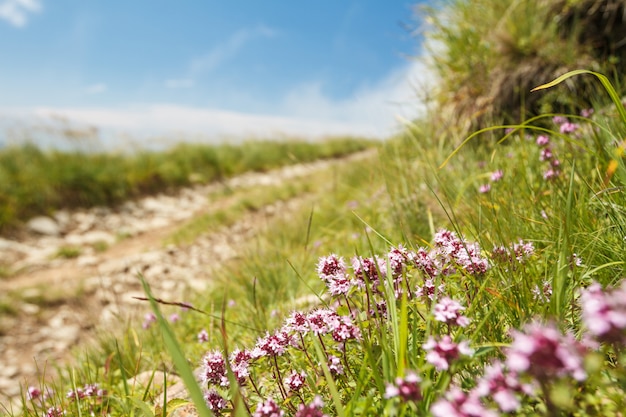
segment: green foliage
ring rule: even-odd
[[[334,138],[319,143],[293,140],[289,141],[251,141],[236,145],[224,144],[216,145],[180,144],[164,152],[139,151],[135,154],[97,154],[82,152],[45,151],[31,144],[8,147],[0,150],[0,231],[13,227],[35,215],[48,214],[63,208],[102,206],[111,206],[142,195],[166,191],[199,182],[205,183],[223,179],[248,171],[264,171],[286,165],[345,155],[374,146],[376,142],[355,138]]]

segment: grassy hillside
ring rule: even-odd
[[[28,144],[0,149],[0,232],[6,231],[35,215],[50,214],[59,209],[99,206],[111,206],[129,199],[148,194],[173,190],[178,187],[220,180],[248,171],[263,171],[290,164],[343,156],[375,145],[372,141],[354,138],[335,138],[316,143],[295,140],[285,141],[251,141],[236,145],[225,144],[211,145],[181,144],[163,152],[141,151],[134,154],[97,154],[81,152],[45,151],[33,145]]]

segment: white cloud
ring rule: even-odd
[[[30,13],[39,12],[42,8],[40,0],[6,0],[0,4],[0,18],[5,20],[12,25],[16,27],[24,27],[27,23],[28,18]]]
[[[261,37],[267,38],[275,36],[277,32],[275,30],[263,25],[252,28],[242,29],[236,32],[225,41],[215,46],[207,53],[201,56],[192,59],[189,69],[189,75],[192,77],[208,72],[216,68],[224,62],[233,57],[251,40]]]
[[[312,138],[333,135],[357,135],[382,138],[391,135],[403,125],[399,120],[415,118],[424,107],[418,99],[419,84],[430,85],[434,79],[422,63],[414,62],[392,72],[377,84],[363,87],[348,99],[334,100],[322,93],[322,83],[314,82],[304,84],[285,95],[278,105],[267,105],[274,110],[265,114],[256,114],[210,108],[194,107],[169,103],[155,103],[138,106],[130,106],[114,108],[56,108],[52,107],[32,109],[28,112],[39,119],[63,118],[75,123],[94,126],[108,132],[127,133],[138,139],[153,136],[177,138],[187,138],[198,135],[211,140],[237,139],[255,137],[295,136]]]
[[[102,83],[97,83],[89,86],[85,89],[85,93],[92,95],[99,94],[106,92],[108,88],[106,84]]]
[[[180,78],[178,79],[170,79],[166,80],[164,84],[165,84],[166,88],[173,89],[182,89],[189,88],[193,87],[195,83],[193,79],[187,78]]]

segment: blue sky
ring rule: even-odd
[[[396,116],[410,117],[419,107],[412,86],[426,78],[423,66],[412,58],[420,53],[419,40],[414,34],[419,25],[414,16],[415,1],[391,0],[244,1],[124,0],[0,0],[0,117],[47,118],[59,115],[73,122],[130,132],[195,132],[210,136],[267,136],[277,133],[296,135],[352,134],[383,135],[391,133],[397,125]]]

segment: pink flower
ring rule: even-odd
[[[330,371],[335,375],[343,375],[344,371],[343,365],[341,363],[341,359],[333,355],[329,355],[328,358],[328,366]]]
[[[445,290],[445,284],[440,284],[437,288],[435,285],[433,279],[426,279],[423,286],[416,288],[415,296],[419,298],[424,297],[428,298],[429,300],[433,300],[436,298],[436,294],[442,294]]]
[[[199,343],[203,343],[208,342],[209,338],[208,332],[204,329],[203,329],[198,333],[197,338],[197,339]]]
[[[434,316],[436,320],[451,325],[457,325],[465,328],[469,323],[469,319],[459,313],[465,309],[460,303],[448,297],[444,297],[434,306]]]
[[[547,136],[543,135],[539,135],[536,140],[536,144],[541,147],[543,147],[547,146],[550,142],[549,138]]]
[[[553,291],[550,281],[544,281],[541,288],[537,285],[532,289],[533,297],[534,299],[545,303],[549,302]]]
[[[281,417],[285,415],[284,411],[280,409],[274,400],[270,398],[264,402],[258,405],[253,417]]]
[[[599,341],[604,342],[626,344],[626,280],[621,283],[620,287],[614,288],[609,288],[604,291],[599,283],[595,282],[590,285],[586,290],[581,291],[582,317],[583,322],[590,333]]]
[[[331,254],[330,256],[324,257],[319,258],[317,269],[318,274],[321,279],[325,281],[337,276],[344,276],[346,273],[346,266],[343,258],[339,257],[335,254]]]
[[[388,384],[386,388],[385,398],[390,398],[399,397],[404,401],[420,401],[422,398],[421,390],[419,384],[421,380],[415,372],[409,371],[403,379],[399,377],[395,379],[395,384]]]
[[[221,411],[228,406],[228,402],[213,388],[205,392],[204,398],[207,406],[214,414],[221,415]]]
[[[151,313],[146,313],[144,317],[144,321],[142,325],[143,330],[144,329],[148,329],[157,319],[156,315],[154,313],[150,312]]]
[[[445,399],[439,399],[431,406],[430,410],[434,417],[497,417],[498,413],[488,409],[481,403],[479,398],[475,396],[469,396],[463,392],[457,387],[453,386],[448,392]]]
[[[479,397],[491,396],[498,405],[502,412],[509,412],[516,411],[520,406],[520,402],[517,396],[519,394],[531,395],[534,389],[529,385],[520,383],[516,374],[512,372],[505,372],[502,363],[496,362],[485,368],[484,376],[480,379],[477,386],[473,391]]]
[[[42,395],[42,391],[39,389],[33,386],[29,386],[27,390],[27,399],[31,401],[38,399]]]
[[[250,375],[249,368],[249,363],[252,358],[252,356],[250,352],[246,350],[235,349],[231,354],[229,359],[232,371],[236,378],[239,384],[244,384],[246,379]]]
[[[480,185],[478,190],[480,194],[485,194],[491,191],[491,185],[489,184],[484,184]]]
[[[554,377],[559,377],[569,375],[575,379],[581,381],[587,377],[583,367],[583,358],[581,353],[585,348],[570,335],[564,335],[552,324],[544,326],[537,323],[532,323],[525,327],[523,332],[513,331],[513,341],[507,352],[507,367],[515,372],[528,374],[540,381],[547,381]]]
[[[444,335],[441,339],[437,340],[431,336],[428,340],[422,347],[427,351],[426,360],[433,365],[439,371],[449,369],[450,363],[460,357],[460,355],[471,355],[473,352],[466,341],[456,344],[449,335]]]
[[[569,122],[566,122],[560,125],[560,132],[565,134],[572,133],[578,130],[579,126],[578,124]]]
[[[323,413],[321,409],[324,405],[324,404],[320,397],[317,395],[309,405],[299,404],[298,410],[294,416],[297,417],[329,417]]]
[[[226,365],[222,353],[218,351],[214,351],[206,354],[202,360],[202,372],[201,379],[206,384],[220,385],[224,387],[230,385],[226,374]]]
[[[587,108],[589,109],[585,109],[581,110],[581,113],[580,113],[582,117],[587,118],[591,117],[594,113],[594,109],[592,108]]]
[[[553,122],[560,125],[564,123],[568,123],[568,119],[566,117],[562,116],[554,116],[553,118]]]
[[[500,181],[503,177],[503,172],[502,170],[498,170],[491,173],[491,178],[490,178],[492,182],[496,182]]]
[[[306,381],[306,373],[304,372],[299,373],[292,369],[291,373],[284,378],[284,381],[287,387],[287,392],[293,392],[298,391],[305,385]]]

